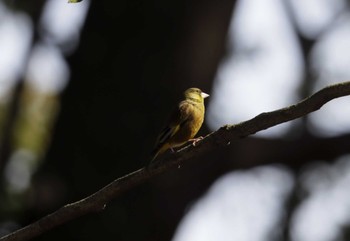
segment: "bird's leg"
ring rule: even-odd
[[[201,141],[203,138],[201,135],[200,137],[191,139],[188,141],[191,141],[193,146],[196,146],[197,142]]]

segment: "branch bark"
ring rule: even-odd
[[[285,108],[270,112],[263,113],[250,120],[234,125],[226,125],[208,135],[194,147],[191,145],[187,146],[165,159],[156,166],[149,169],[143,168],[117,179],[93,194],[79,201],[66,205],[54,212],[14,232],[0,238],[0,241],[24,240],[28,240],[37,236],[55,227],[89,213],[101,211],[108,202],[130,189],[142,183],[151,178],[179,165],[188,160],[198,156],[213,149],[219,148],[223,146],[229,145],[231,141],[251,135],[257,132],[274,126],[303,116],[319,109],[326,103],[336,98],[344,96],[350,95],[350,82],[345,82],[329,86],[317,92],[311,96],[294,105]]]

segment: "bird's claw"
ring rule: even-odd
[[[192,141],[192,145],[195,146],[196,146],[197,142],[202,141],[200,140],[204,139],[201,135],[200,137],[188,140],[191,141]]]

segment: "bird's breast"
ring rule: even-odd
[[[202,125],[204,118],[204,105],[194,105],[189,108],[189,110],[187,113],[187,118],[176,135],[172,138],[172,144],[177,146],[185,143],[190,139],[194,138],[194,137],[198,132]]]

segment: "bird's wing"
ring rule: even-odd
[[[158,144],[160,144],[164,143],[168,140],[178,131],[180,126],[179,125],[169,126],[171,125],[167,126],[162,130],[162,131],[159,136],[158,140]]]
[[[188,122],[192,106],[187,103],[186,101],[182,101],[176,109],[174,110],[172,115],[168,124],[162,131],[158,137],[156,144],[157,143],[152,153],[152,158],[150,163],[151,163],[155,160],[158,155],[170,147],[171,147],[169,141],[181,128],[184,125]]]
[[[181,102],[177,109],[174,111],[169,123],[162,131],[158,138],[158,142],[156,143],[160,144],[164,143],[177,133],[180,129],[188,120],[188,112],[189,106]]]

